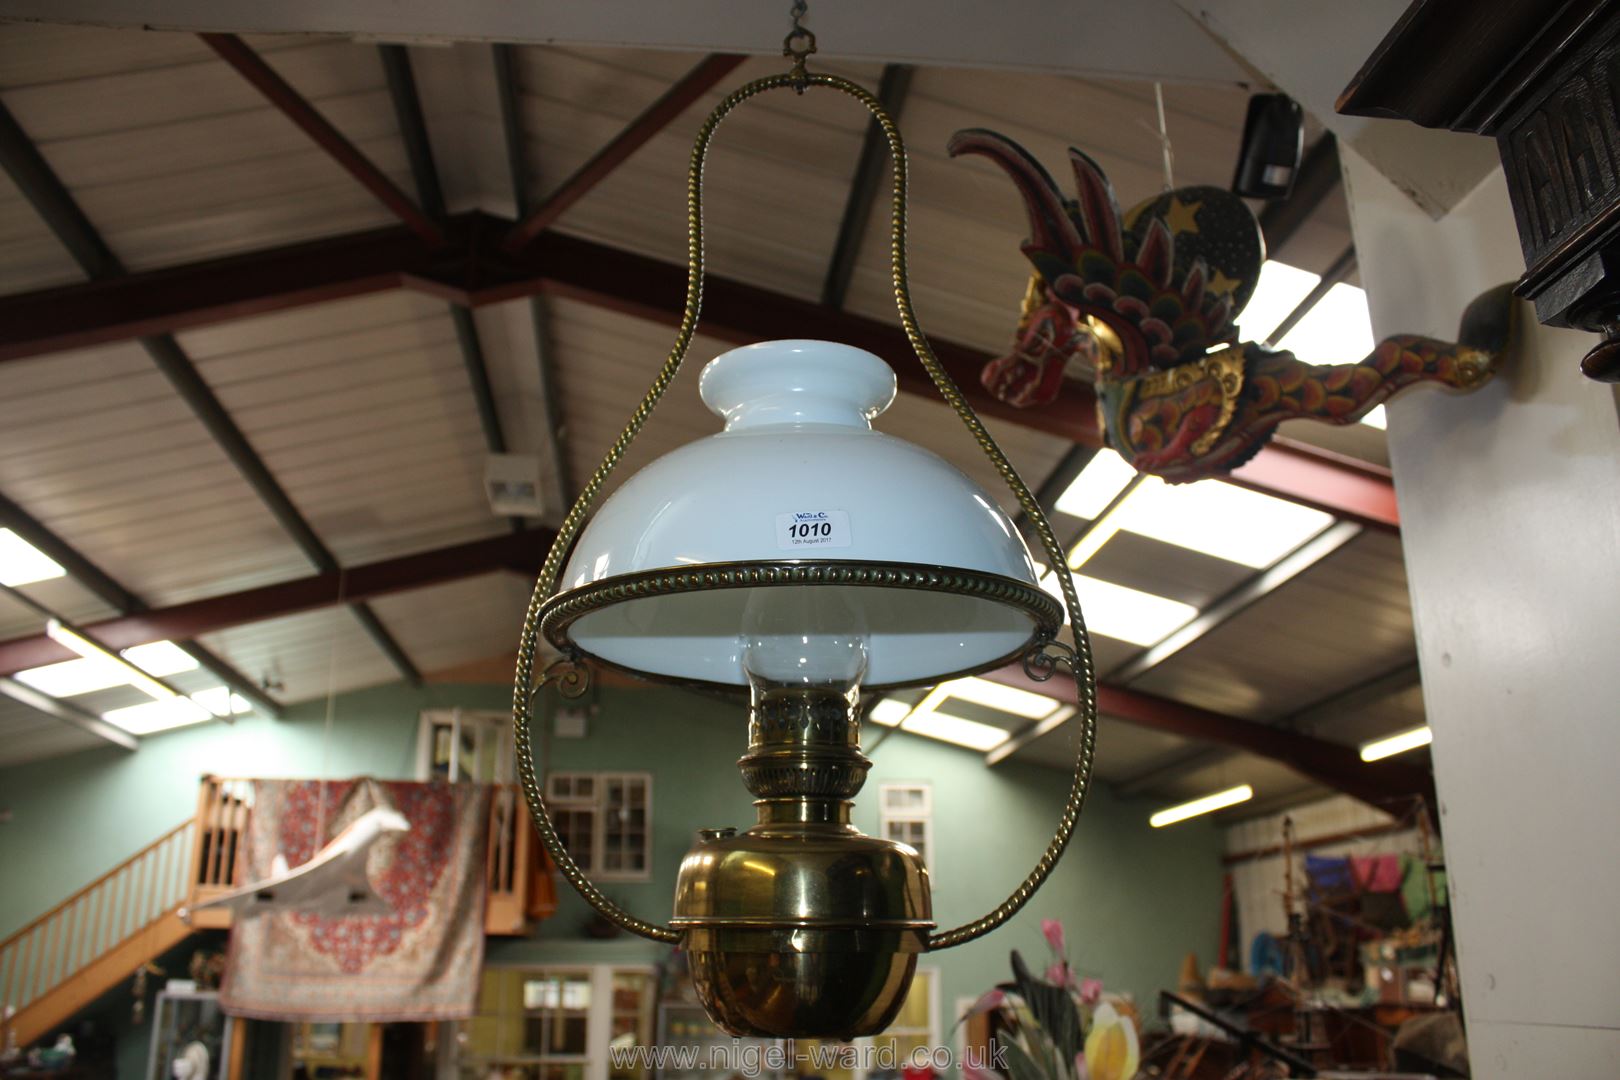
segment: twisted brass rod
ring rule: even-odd
[[[720,122],[742,102],[769,90],[825,87],[858,99],[881,125],[894,162],[890,244],[893,290],[901,322],[911,346],[945,401],[952,407],[1031,520],[1060,586],[1077,645],[1073,651],[1057,642],[1039,643],[1025,664],[1049,676],[1059,662],[1072,669],[1082,721],[1075,776],[1053,838],[1027,878],[995,909],[978,919],[930,937],[930,949],[948,948],[983,936],[1016,914],[1047,878],[1066,847],[1081,812],[1091,777],[1097,717],[1095,675],[1083,618],[1065,556],[1039,504],[935,356],[915,318],[908,286],[906,243],[907,162],[900,130],[873,94],[849,80],[828,74],[807,74],[798,66],[792,72],[751,81],[723,98],[700,128],[692,150],[688,179],[688,285],[684,309],[672,350],[645,396],[564,519],[538,577],[520,637],[514,686],[514,740],[520,780],[529,811],[546,851],[572,885],[603,916],[628,931],[659,941],[678,943],[680,932],[637,918],[615,905],[586,877],[564,847],[543,804],[532,751],[530,730],[535,690],[553,680],[579,686],[583,675],[567,662],[547,670],[537,685],[534,674],[540,608],[558,587],[563,561],[602,487],[676,375],[688,351],[699,319],[704,271],[702,204],[703,167],[711,139]]]

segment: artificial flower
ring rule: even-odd
[[[1130,1080],[1137,1072],[1140,1062],[1138,1042],[1134,1025],[1116,1011],[1112,1005],[1105,1003],[1098,1006],[1093,1017],[1093,1026],[1085,1041],[1084,1057],[1090,1080]]]
[[[1060,920],[1052,919],[1043,919],[1041,924],[1042,932],[1055,954],[1062,956],[1066,954],[1065,936],[1063,926]]]
[[[983,994],[959,1019],[958,1024],[974,1016],[980,1015],[1001,1007],[1006,1002],[1006,995],[1001,989],[993,989]]]

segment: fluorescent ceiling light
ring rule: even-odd
[[[1382,430],[1387,430],[1387,417],[1384,404],[1376,406],[1360,419],[1359,423]]]
[[[1245,784],[1182,804],[1164,809],[1151,815],[1150,826],[1159,828],[1241,803],[1252,799],[1254,792],[1251,786]]]
[[[1218,480],[1205,480],[1183,485],[1144,481],[1117,509],[1118,528],[1257,569],[1265,569],[1334,522],[1330,514]]]
[[[15,676],[18,680],[52,697],[66,698],[129,684],[129,665],[116,662],[104,654],[90,657],[65,661],[17,672]],[[196,669],[199,662],[171,642],[161,641],[125,649],[121,655],[148,675],[162,677]]]
[[[925,712],[913,711],[901,726],[901,730],[933,738],[980,751],[987,751],[1004,742],[1010,737],[1009,732],[994,726],[934,711]]]
[[[1055,511],[1071,516],[1087,519],[1096,518],[1137,472],[1114,451],[1104,449],[1097,452],[1079,475],[1059,497],[1054,505]]]
[[[79,634],[56,619],[51,619],[47,624],[46,632],[49,637],[87,659],[111,665],[122,671],[123,677],[121,681],[126,682],[160,701],[172,699],[177,696],[175,691],[158,681],[134,664],[114,654]]]
[[[1190,605],[1076,573],[1073,578],[1088,632],[1149,648],[1197,615],[1197,609]],[[1055,596],[1062,595],[1055,574],[1041,581],[1042,588]]]
[[[1333,286],[1277,344],[1278,348],[1291,351],[1302,361],[1313,364],[1335,364],[1359,362],[1375,348],[1364,290],[1341,282]]]
[[[1375,761],[1432,744],[1432,731],[1427,725],[1380,739],[1363,745],[1360,750],[1361,760],[1369,762]]]
[[[912,710],[912,706],[894,698],[884,698],[875,705],[869,714],[869,718],[874,722],[882,725],[891,727],[900,723]]]
[[[1241,340],[1257,342],[1267,341],[1276,328],[1303,301],[1321,280],[1319,275],[1275,260],[1267,260],[1262,267],[1255,290],[1240,314]]]
[[[8,528],[0,528],[0,584],[13,587],[66,576],[63,567],[43,554]]]

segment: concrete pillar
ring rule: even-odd
[[[1620,774],[1620,403],[1613,388],[1584,380],[1576,368],[1589,336],[1541,328],[1525,304],[1519,353],[1493,384],[1469,396],[1414,390],[1390,405],[1388,435],[1400,510],[1453,899],[1468,1034],[1475,1078],[1608,1077],[1620,1069]],[[1377,336],[1409,331],[1450,338],[1466,301],[1489,285],[1515,279],[1524,268],[1500,168],[1437,221],[1351,151],[1345,154],[1346,184],[1360,269]]]

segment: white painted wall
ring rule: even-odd
[[[1320,122],[1401,187],[1434,217],[1442,216],[1498,165],[1493,142],[1476,136],[1422,129],[1405,121],[1344,116],[1334,112],[1337,98],[1409,5],[1406,0],[1176,0],[1187,13],[1294,98]]]
[[[1615,647],[1620,625],[1620,421],[1614,389],[1580,377],[1576,363],[1594,339],[1585,334],[1541,328],[1524,305],[1525,343],[1508,371],[1480,392],[1462,397],[1426,390],[1404,395],[1389,408],[1389,441],[1402,521],[1453,899],[1473,1074],[1479,1080],[1608,1078],[1620,1075],[1620,867],[1615,836],[1620,813],[1620,670]],[[1437,222],[1354,153],[1346,153],[1346,182],[1360,267],[1378,336],[1410,330],[1450,337],[1465,301],[1489,285],[1516,278],[1524,269],[1500,168]]]

